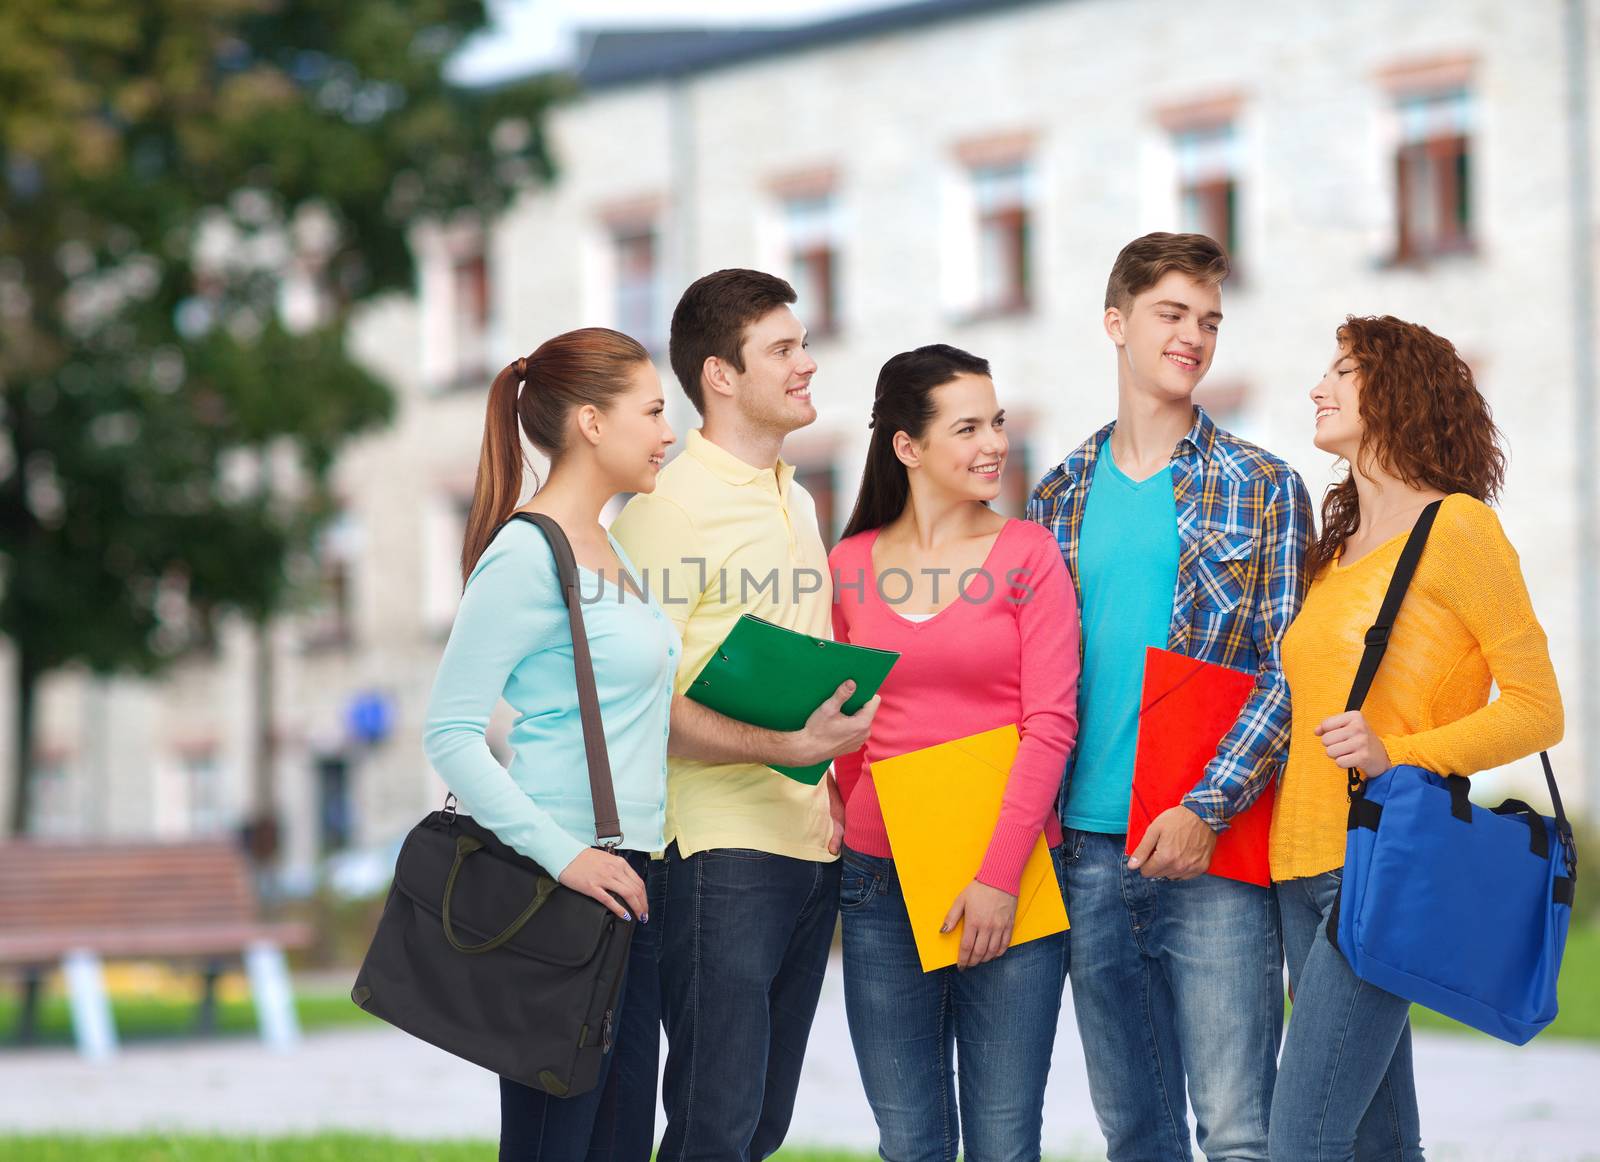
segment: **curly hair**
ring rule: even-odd
[[[1361,375],[1359,414],[1365,428],[1358,456],[1412,486],[1465,493],[1489,504],[1504,485],[1505,459],[1501,435],[1493,421],[1489,405],[1477,387],[1471,370],[1450,342],[1422,326],[1388,316],[1351,316],[1336,331],[1342,353],[1355,361]],[[1329,488],[1322,505],[1322,529],[1309,554],[1308,567],[1310,576],[1335,559],[1360,523],[1359,500],[1350,469],[1343,479]]]

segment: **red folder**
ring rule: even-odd
[[[1150,646],[1146,655],[1135,766],[1128,824],[1126,852],[1134,852],[1153,818],[1178,803],[1199,783],[1221,740],[1233,727],[1255,683],[1254,675]],[[1270,885],[1268,849],[1274,791],[1271,784],[1249,808],[1233,817],[1227,830],[1220,834],[1208,873],[1263,886]]]

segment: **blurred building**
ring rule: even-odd
[[[859,472],[876,369],[892,352],[944,340],[991,358],[1013,437],[1005,503],[1015,513],[1035,479],[1114,412],[1114,366],[1100,325],[1105,278],[1118,247],[1148,229],[1203,230],[1234,253],[1220,350],[1201,397],[1223,424],[1286,455],[1319,498],[1333,468],[1312,446],[1309,392],[1334,352],[1334,328],[1346,313],[1394,313],[1448,335],[1471,361],[1512,448],[1503,511],[1551,641],[1568,706],[1568,737],[1555,758],[1574,801],[1594,725],[1579,721],[1577,510],[1579,459],[1566,7],[1555,0],[1270,5],[1224,0],[1200,8],[1175,0],[935,0],[789,30],[610,32],[588,38],[580,70],[586,96],[554,112],[549,127],[561,178],[524,196],[486,231],[453,222],[417,225],[418,294],[373,308],[357,331],[358,352],[395,385],[403,403],[394,428],[353,448],[336,473],[345,511],[326,536],[317,567],[318,606],[278,628],[279,782],[292,867],[308,868],[320,850],[389,840],[443,795],[419,748],[422,708],[460,589],[458,555],[491,373],[557,331],[593,323],[623,328],[657,351],[664,381],[666,324],[678,292],[699,273],[736,264],[770,269],[793,280],[821,370],[813,387],[821,418],[786,448],[833,534],[845,523]],[[56,679],[45,695],[40,830],[182,833],[233,825],[245,810],[251,717],[249,636],[230,629],[216,653],[155,684]],[[669,386],[679,437],[694,421],[687,403]]]

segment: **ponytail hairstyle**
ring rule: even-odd
[[[1361,377],[1358,411],[1365,430],[1357,459],[1367,460],[1412,486],[1466,494],[1490,504],[1503,486],[1505,463],[1502,438],[1470,368],[1450,342],[1422,326],[1390,316],[1351,316],[1335,332],[1342,353],[1356,363]],[[1359,501],[1351,469],[1342,480],[1330,487],[1322,503],[1322,530],[1308,552],[1308,577],[1339,557],[1345,542],[1360,526]]]
[[[473,499],[467,523],[461,560],[463,586],[500,525],[508,519],[521,502],[525,469],[531,473],[521,443],[522,434],[554,464],[565,451],[568,421],[576,409],[589,404],[604,411],[627,389],[629,372],[650,358],[644,347],[627,335],[607,328],[589,327],[557,335],[500,371],[491,385]]]
[[[947,344],[932,344],[892,356],[881,368],[877,382],[870,426],[872,433],[856,504],[842,536],[846,537],[886,525],[902,514],[909,496],[909,475],[894,449],[894,437],[903,431],[914,441],[923,439],[936,410],[932,391],[963,374],[991,376],[989,361]]]

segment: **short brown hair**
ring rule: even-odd
[[[698,279],[684,292],[674,311],[670,326],[669,359],[674,372],[690,402],[702,416],[705,411],[702,372],[706,359],[715,356],[744,372],[741,350],[746,328],[779,307],[795,303],[797,296],[791,285],[781,278],[754,270],[735,268],[720,270]]]
[[[1152,287],[1171,271],[1179,271],[1200,282],[1220,284],[1230,273],[1229,259],[1221,245],[1208,236],[1194,233],[1153,232],[1136,239],[1125,246],[1115,260],[1106,288],[1105,307],[1126,310],[1136,296]]]

